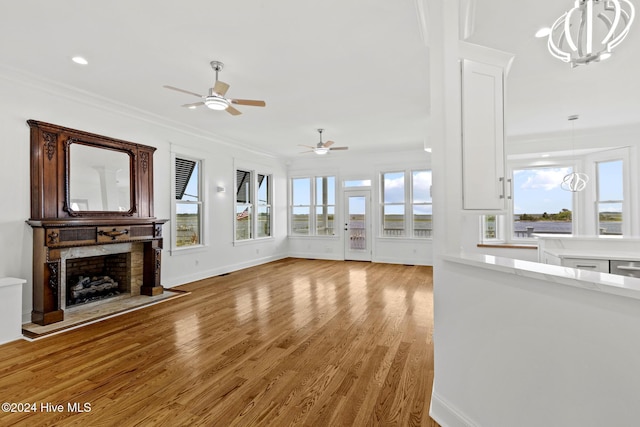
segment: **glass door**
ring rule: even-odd
[[[370,206],[370,190],[359,190],[355,191],[346,191],[344,207],[346,211],[344,216],[345,220],[344,233],[345,260],[371,261],[371,245]]]

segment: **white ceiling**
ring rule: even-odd
[[[281,156],[298,156],[304,149],[296,144],[314,145],[319,139],[317,128],[324,128],[323,140],[334,140],[336,145],[349,146],[351,151],[422,148],[428,111],[427,54],[419,29],[414,0],[320,1],[298,0],[188,0],[112,0],[99,2],[82,0],[16,0],[0,14],[0,64],[26,72],[143,110],[182,126],[198,129],[223,140],[249,146]],[[235,106],[244,114],[237,116],[206,109],[189,110],[179,105],[199,101],[196,97],[164,89],[165,84],[204,94],[213,85],[215,74],[209,65],[213,59],[226,64],[218,79],[230,84],[227,97],[266,100],[267,107]],[[70,59],[81,54],[90,62],[87,66],[75,65]]]
[[[422,148],[428,112],[428,57],[417,20],[416,0],[319,1],[299,0],[192,0],[180,2],[165,0],[113,0],[97,2],[82,0],[31,0],[11,2],[0,15],[0,73],[15,72],[34,76],[121,104],[125,108],[143,111],[174,126],[194,129],[222,140],[287,157],[300,157],[298,144],[314,144],[318,139],[317,128],[325,128],[324,139],[350,146],[350,152],[415,149]],[[541,0],[532,3],[509,0],[467,0],[477,5],[475,31],[469,41],[517,54],[508,82],[507,115],[507,134],[511,136],[567,130],[567,115],[581,114],[580,125],[585,128],[634,123],[640,121],[640,84],[637,78],[640,29],[635,28],[609,61],[573,69],[548,55],[545,42],[532,36],[540,26],[551,24],[573,1]],[[264,99],[268,107],[237,106],[244,114],[237,116],[205,109],[189,110],[179,105],[199,101],[195,97],[161,88],[167,84],[204,95],[215,79],[209,61],[218,59],[226,64],[219,78],[231,86],[226,96],[233,98]],[[86,66],[75,65],[69,58],[80,54],[91,62]]]
[[[571,127],[567,119],[569,115],[578,114],[580,118],[575,124],[576,132],[583,130],[640,123],[640,81],[637,76],[640,69],[640,22],[635,22],[627,38],[615,51],[611,58],[602,62],[574,68],[554,58],[547,52],[546,39],[536,39],[534,35],[538,28],[551,26],[555,20],[574,5],[574,0],[549,0],[527,1],[499,0],[476,0],[475,30],[469,41],[515,54],[512,68],[507,81],[506,120],[506,132],[511,138],[527,135],[570,131]],[[637,9],[640,5],[633,0]]]

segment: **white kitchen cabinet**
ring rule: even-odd
[[[462,64],[462,106],[463,202],[464,209],[483,210],[504,210],[506,193],[504,149],[503,74],[501,67],[463,59]]]
[[[511,194],[511,182],[505,176],[505,155],[504,150],[505,80],[514,55],[484,47],[461,42],[460,47],[462,74],[461,82],[462,104],[462,117],[463,209],[468,210],[486,211],[496,213],[505,211]]]

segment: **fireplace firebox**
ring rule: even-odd
[[[100,301],[114,297],[127,294],[130,290],[131,266],[130,253],[119,253],[108,255],[70,259],[66,261],[65,286],[65,294],[66,308],[87,303]]]

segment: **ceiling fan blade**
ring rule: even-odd
[[[315,151],[313,150],[310,150],[306,151],[300,152],[300,154],[306,153],[310,153]]]
[[[216,81],[214,86],[213,88],[213,92],[223,97],[224,97],[226,93],[229,88],[228,84],[221,81]]]
[[[195,102],[197,103],[192,103],[180,105],[183,107],[188,107],[186,108],[201,106],[199,105],[204,105],[204,102]]]
[[[196,97],[203,98],[203,96],[195,93],[168,85],[164,85],[163,87],[168,89],[184,93],[196,96]]]
[[[265,101],[257,100],[237,99],[229,99],[230,102],[234,104],[252,106],[265,107],[266,105]]]
[[[350,148],[348,147],[334,147],[330,148],[330,150],[347,150]]]
[[[331,141],[326,141],[323,145],[323,147],[327,148],[334,144],[334,141],[333,141],[329,140]]]
[[[238,115],[243,114],[240,111],[231,106],[228,106],[226,110],[227,112],[233,115]]]

